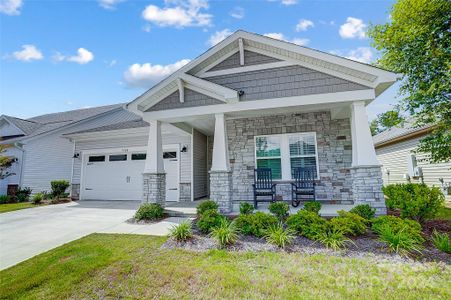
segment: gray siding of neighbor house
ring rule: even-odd
[[[255,65],[268,63],[277,62],[281,60],[261,54],[246,50],[244,50],[244,58],[245,66]],[[215,71],[222,70],[239,67],[243,67],[240,64],[240,58],[239,52],[235,53],[223,61],[219,63],[207,71]]]
[[[350,119],[331,120],[330,112],[312,112],[314,113],[288,114],[251,118],[231,119],[227,120],[227,126],[230,160],[232,172],[233,188],[232,201],[249,201],[253,200],[252,184],[254,180],[255,154],[254,136],[262,135],[307,132],[316,132],[320,178],[316,190],[316,196],[318,200],[328,200],[337,201],[337,203],[352,204],[352,181],[350,170],[352,157]],[[282,196],[284,200],[291,200],[291,185],[287,182],[280,182],[277,186],[277,194]]]
[[[154,111],[171,109],[192,107],[199,106],[219,104],[225,103],[221,101],[203,94],[201,94],[192,90],[185,88],[184,91],[184,101],[182,104],[180,101],[179,94],[178,90],[165,98],[147,110],[150,111]]]
[[[192,149],[193,153],[193,177],[194,199],[206,196],[208,195],[207,158],[207,137],[203,134],[197,130],[193,130],[193,145]]]
[[[382,175],[384,184],[407,183],[407,180],[403,178],[404,174],[408,173],[407,164],[409,154],[412,154],[415,149],[418,145],[421,138],[425,138],[422,136],[395,143],[375,149],[379,161],[382,165]],[[442,177],[446,184],[451,182],[451,162],[447,162],[436,164],[432,164],[428,163],[427,156],[421,153],[416,154],[417,161],[417,165],[422,168],[424,182],[429,186],[436,186],[440,188],[441,184],[438,179]],[[411,178],[411,183],[420,183],[420,178]],[[446,196],[447,201],[451,201],[451,196]],[[389,169],[390,175],[385,171]]]
[[[323,73],[300,66],[288,66],[282,67],[218,76],[203,78],[212,82],[238,91],[240,90],[244,91],[244,95],[240,97],[240,101],[247,101],[276,98],[317,94],[343,92],[348,91],[368,89],[368,87],[358,84]]]

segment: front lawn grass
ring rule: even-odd
[[[0,213],[3,213],[18,210],[34,207],[36,207],[37,206],[30,202],[21,202],[17,203],[14,203],[0,204]]]
[[[153,299],[215,299],[219,298],[240,299],[292,299],[296,298],[311,299],[325,298],[334,299],[390,299],[394,298],[411,299],[450,299],[451,267],[442,264],[430,263],[395,263],[387,261],[378,261],[368,258],[356,259],[319,255],[307,255],[298,253],[240,252],[215,251],[195,252],[159,249],[166,238],[134,235],[93,234],[35,257],[0,273],[0,299],[96,299],[100,298]]]

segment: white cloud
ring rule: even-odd
[[[106,9],[112,10],[115,9],[117,4],[124,1],[125,0],[100,0],[98,1],[100,6]]]
[[[296,32],[305,31],[309,29],[307,28],[314,27],[314,23],[310,20],[305,19],[301,19],[296,26]]]
[[[281,3],[286,6],[294,5],[298,3],[298,0],[281,0]]]
[[[234,7],[232,11],[228,14],[234,18],[238,19],[242,19],[245,15],[245,13],[244,8],[240,7],[236,6],[238,7]]]
[[[93,53],[88,50],[84,48],[79,48],[77,51],[77,55],[70,56],[66,56],[60,53],[61,52],[56,52],[52,57],[53,61],[58,62],[65,61],[74,62],[80,64],[85,64],[93,60],[95,58],[94,57]]]
[[[13,53],[12,55],[16,60],[25,61],[39,60],[43,59],[43,55],[42,52],[33,45],[22,45],[22,50],[14,52]]]
[[[139,64],[137,63],[132,65],[125,71],[123,76],[126,84],[130,87],[134,87],[149,88],[156,83],[162,79],[168,76],[186,64],[191,60],[187,59],[183,59],[172,64],[164,65],[153,65],[149,63]]]
[[[369,47],[357,47],[359,48],[349,50],[347,51],[336,50],[330,51],[330,53],[348,58],[349,59],[365,63],[370,63],[372,62],[374,58],[374,54],[371,48]]]
[[[205,0],[165,0],[165,7],[161,8],[155,5],[150,5],[146,7],[142,13],[142,17],[149,22],[162,27],[171,26],[179,28],[197,26],[207,26],[211,25],[212,19],[212,15],[204,12],[203,11],[208,9],[208,2]]]
[[[296,44],[302,46],[307,45],[310,41],[309,39],[303,38],[296,38],[290,39],[286,37],[285,37],[283,33],[267,33],[263,35],[265,36],[276,39],[285,41]]]
[[[363,23],[363,20],[357,18],[349,17],[348,17],[345,23],[340,26],[339,33],[342,38],[349,39],[356,38],[361,39],[365,38],[366,34],[365,32],[367,27],[367,25]]]
[[[22,0],[0,0],[0,13],[3,13],[7,15],[20,15],[20,9],[23,3]]]
[[[208,45],[213,46],[217,44],[232,34],[232,33],[229,29],[225,29],[221,31],[217,31],[212,35],[211,35],[208,41]]]

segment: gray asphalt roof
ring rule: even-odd
[[[392,127],[374,136],[373,137],[373,141],[376,146],[378,145],[397,138],[429,128],[432,125],[425,125],[420,127],[416,127],[415,128],[413,119],[409,119],[397,126]]]
[[[70,135],[74,134],[87,133],[98,132],[109,131],[135,128],[146,127],[150,126],[148,125],[150,124],[142,120],[134,120],[130,121],[122,122],[104,126],[94,128],[80,131],[72,132],[64,135]]]
[[[27,119],[22,119],[10,116],[2,116],[4,117],[24,132],[27,138],[31,137],[51,131],[62,127],[71,124],[120,108],[125,104],[124,103],[88,108],[48,114],[37,116]]]

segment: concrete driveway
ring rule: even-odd
[[[125,221],[133,216],[136,209],[140,203],[136,201],[80,201],[70,203],[38,207],[0,214],[0,269],[4,269],[36,255],[95,232],[108,233],[128,233],[158,235],[167,235],[168,228],[178,221],[170,220],[149,225],[140,225],[125,223]]]

